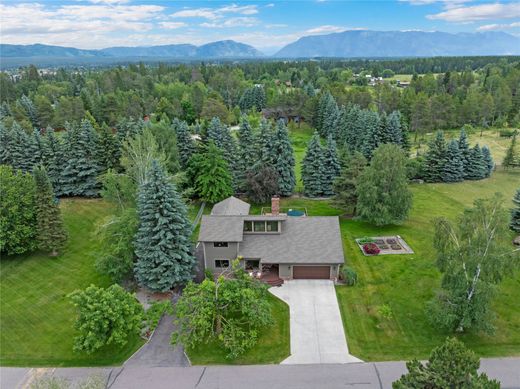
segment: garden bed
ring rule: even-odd
[[[356,241],[362,253],[366,256],[394,254],[413,254],[413,251],[401,237],[399,235],[395,236],[371,237],[358,238]]]

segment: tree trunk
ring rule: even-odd
[[[222,331],[222,319],[220,315],[217,315],[215,326],[215,331],[218,336]]]

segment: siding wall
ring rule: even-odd
[[[228,259],[230,262],[238,257],[238,244],[234,242],[229,242],[227,247],[214,247],[213,242],[204,242],[205,260],[206,268],[212,271],[220,271],[220,268],[215,268],[215,259]]]

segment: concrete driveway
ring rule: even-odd
[[[291,356],[284,360],[281,364],[310,364],[345,363],[362,362],[359,359],[349,354],[348,348],[333,282],[328,280],[293,280],[285,282],[282,286],[270,288],[270,292],[287,303],[290,308],[290,336]]]

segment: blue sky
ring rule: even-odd
[[[443,31],[451,32],[503,31],[520,36],[520,2],[504,0],[499,1],[473,0],[418,0],[350,1],[328,0],[290,1],[174,1],[152,0],[147,1],[131,0],[55,0],[38,2],[3,0],[0,6],[0,37],[2,43],[25,44],[40,43],[87,48],[100,48],[112,46],[141,46],[176,43],[200,44],[223,39],[231,39],[250,44],[268,54],[302,36],[342,31],[350,29]]]

